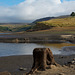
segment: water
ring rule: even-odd
[[[61,52],[63,56],[64,53],[64,55],[68,55],[75,54],[75,46],[66,46],[64,47],[63,48]]]
[[[13,34],[11,33],[0,33],[1,34]]]
[[[4,56],[8,56],[19,55],[32,55],[34,48],[46,48],[46,47],[51,49],[54,55],[55,54],[62,54],[60,50],[63,48],[61,47],[68,46],[75,46],[75,44],[61,43],[53,43],[49,44],[51,43],[47,44],[43,44],[29,43],[0,43],[0,57]]]

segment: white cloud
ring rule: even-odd
[[[69,14],[73,11],[75,11],[75,1],[69,1],[71,2],[66,1],[65,0],[62,4],[60,0],[25,0],[25,1],[15,6],[9,7],[1,7],[0,5],[0,22],[28,22],[29,21],[30,22],[36,19],[49,16],[57,16]]]

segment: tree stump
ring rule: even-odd
[[[33,60],[34,60],[32,68],[30,72],[28,73],[31,74],[38,70],[46,70],[46,68],[51,68],[51,65],[57,65],[54,59],[52,52],[49,48],[35,48],[33,51]]]

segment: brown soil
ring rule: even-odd
[[[0,72],[7,71],[11,73],[11,75],[25,75],[25,73],[30,71],[31,67],[32,67],[33,59],[32,55],[22,55],[20,56],[14,56],[4,57],[0,57]],[[75,57],[75,55],[65,56],[59,55],[55,55],[54,57],[56,62],[61,65],[61,67],[57,67],[53,66],[52,69],[46,69],[46,71],[39,71],[33,75],[75,75],[75,65],[68,66],[64,66],[64,64],[66,64],[68,62],[72,61]],[[25,71],[19,70],[21,67],[27,69]]]

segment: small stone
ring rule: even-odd
[[[61,58],[64,58],[62,55]]]
[[[66,63],[69,64],[71,64],[71,62]]]
[[[22,67],[18,69],[21,71],[26,71],[27,69],[28,68],[24,68]]]
[[[57,74],[60,75],[66,75],[63,73],[59,73],[61,74]]]
[[[51,68],[56,68],[56,66],[55,65],[51,65]]]
[[[71,68],[74,68],[74,65],[70,65]]]
[[[62,67],[66,67],[66,65],[62,65]]]
[[[73,63],[74,65],[75,61],[71,61],[72,65]]]
[[[75,61],[75,58],[72,59]]]

